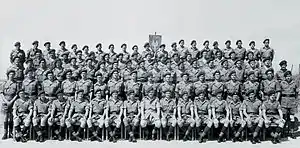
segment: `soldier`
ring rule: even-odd
[[[253,71],[248,73],[248,77],[249,79],[241,85],[244,85],[242,86],[242,90],[243,98],[245,99],[247,98],[246,93],[247,91],[252,90],[253,90],[256,95],[260,94],[259,93],[260,85],[259,81],[258,83],[257,80],[255,76],[255,73]]]
[[[13,124],[15,128],[16,132],[16,133],[15,137],[17,142],[21,141],[23,142],[27,142],[29,132],[29,128],[31,123],[31,117],[33,112],[33,108],[32,101],[27,98],[25,94],[24,90],[20,89],[18,93],[19,99],[16,100],[13,106]],[[23,129],[21,129],[21,126],[23,123],[24,125]]]
[[[203,44],[204,48],[203,47],[202,51],[206,51],[207,55],[209,59],[213,59],[214,57],[213,52],[209,47],[209,41],[207,40],[205,40]]]
[[[248,49],[247,54],[250,52],[253,52],[254,58],[257,62],[260,58],[260,53],[259,49],[256,49],[255,46],[255,41],[252,41],[249,43],[250,49]]]
[[[214,62],[217,68],[221,68],[222,66],[221,62],[223,61],[223,57],[222,52],[220,49],[216,49],[215,54],[214,52],[215,57]]]
[[[165,93],[165,97],[161,99],[159,105],[160,103],[161,110],[160,108],[161,114],[161,125],[163,129],[164,132],[162,133],[167,133],[165,136],[168,141],[170,140],[170,136],[172,132],[176,125],[176,116],[175,118],[176,112],[176,102],[174,98],[171,98],[171,90],[167,90]]]
[[[210,103],[208,99],[205,91],[199,91],[198,94],[193,103],[194,103],[194,110],[196,125],[196,133],[199,133],[200,137],[199,138],[199,143],[200,143],[204,142],[203,138],[208,132],[212,126],[211,111],[211,107]],[[200,133],[201,131],[201,127],[202,127],[205,126],[202,133]]]
[[[251,67],[250,65],[250,61],[254,61],[255,64],[254,65],[255,68],[258,68],[260,65],[259,60],[255,59],[254,54],[252,51],[248,51],[246,54],[246,58],[243,66],[247,69]]]
[[[273,69],[270,69],[265,72],[266,76],[267,74],[267,79],[263,80],[262,81],[260,84],[259,89],[260,87],[260,93],[262,97],[261,96],[262,100],[263,101],[268,100],[271,94],[269,93],[273,90],[277,91],[276,94],[277,98],[279,97],[280,93],[279,94],[280,87],[279,83],[274,78],[274,73]]]
[[[261,107],[262,103],[259,99],[258,101],[257,97],[252,89],[247,92],[247,99],[244,100],[243,103],[242,107],[243,113],[246,119],[245,119],[247,123],[247,126],[249,130],[252,135],[251,143],[253,144],[260,143],[260,140],[258,136],[259,132],[263,125],[263,120],[261,112]]]
[[[165,97],[165,94],[167,90],[171,90],[171,96],[173,99],[174,95],[175,86],[171,81],[171,73],[166,73],[164,76],[164,82],[159,85],[158,88],[158,97],[161,98]]]
[[[246,49],[242,47],[242,41],[241,40],[237,40],[236,43],[237,47],[238,48],[234,49],[234,53],[235,52],[237,56],[236,55],[237,59],[244,60],[245,58],[246,53]]]
[[[69,101],[71,102],[75,101],[75,96],[76,86],[76,82],[72,77],[72,70],[68,69],[64,72],[64,76],[66,79],[61,83],[61,87],[63,91],[64,99]]]
[[[49,71],[45,74],[47,78],[46,80],[42,82],[42,90],[46,92],[45,93],[46,98],[50,100],[51,101],[55,100],[56,98],[56,92],[61,86],[60,87],[60,82],[57,80],[55,80],[54,76],[52,71]]]
[[[2,107],[1,107],[4,112],[3,116],[4,121],[3,125],[4,129],[4,133],[2,139],[4,140],[12,137],[13,125],[13,116],[12,111],[13,105],[18,96],[17,93],[18,89],[17,84],[14,80],[15,71],[11,70],[7,72],[7,81],[5,81],[2,85],[0,90],[0,94],[3,94],[3,96],[1,96]],[[9,135],[8,133],[9,131]]]
[[[71,103],[69,112],[68,113],[68,117],[65,122],[67,127],[71,134],[71,140],[75,140],[75,139],[79,142],[83,141],[81,137],[83,133],[82,132],[86,125],[86,121],[88,117],[89,109],[89,105],[87,101],[85,100],[84,95],[84,90],[81,89],[77,91],[77,98],[75,98],[75,101]],[[74,124],[75,126],[78,122],[80,125],[77,131],[74,130]]]
[[[179,45],[178,50],[180,54],[180,57],[185,57],[188,52],[188,48],[184,46],[185,41],[182,39],[178,42]]]
[[[188,50],[190,54],[191,54],[193,59],[195,59],[199,58],[200,52],[196,46],[197,46],[197,44],[196,40],[192,40],[191,43],[191,48]]]
[[[64,70],[63,66],[62,68],[62,63],[61,59],[56,59],[54,63],[54,67],[55,66],[53,70],[52,70],[55,77],[57,78],[59,74],[63,72]]]
[[[85,61],[84,63],[85,59],[84,58],[81,50],[77,50],[79,51],[76,51],[76,65],[80,68],[84,67],[85,65]]]
[[[175,80],[176,84],[182,81],[181,74],[186,72],[188,70],[186,70],[182,61],[178,62],[178,63],[175,68],[175,65],[174,67],[176,75],[176,79]]]
[[[50,128],[51,129],[55,132],[54,133],[53,139],[57,139],[60,141],[64,140],[64,135],[66,126],[66,122],[65,122],[68,116],[68,113],[70,106],[71,101],[67,100],[68,99],[63,96],[63,92],[62,90],[58,90],[56,94],[57,98],[57,99],[53,101],[50,108],[51,108],[51,111],[50,116],[48,119],[48,124]],[[74,98],[74,100],[73,103],[75,100]]]
[[[193,84],[193,89],[192,94],[196,96],[194,96],[196,100],[197,97],[198,98],[201,93],[204,92],[207,94],[209,85],[207,84],[209,83],[205,82],[205,73],[203,72],[201,72],[197,75],[198,81]],[[205,97],[207,97],[206,95]]]
[[[103,129],[104,124],[105,120],[106,110],[106,105],[107,101],[103,95],[101,89],[96,89],[95,92],[95,96],[91,101],[90,106],[89,117],[87,120],[87,125],[92,135],[90,138],[91,141],[98,140],[96,141],[102,142],[102,140],[100,137],[101,129]]]
[[[242,86],[240,82],[237,81],[236,77],[236,73],[237,72],[233,71],[229,74],[230,80],[231,81],[226,82],[225,85],[225,91],[227,94],[227,98],[226,100],[228,103],[232,101],[234,93],[235,94],[241,95]]]
[[[219,49],[219,45],[218,41],[214,41],[213,43],[213,47],[212,51],[216,58],[216,53],[219,52],[223,53],[222,52],[220,48]],[[222,58],[222,55],[221,56]]]
[[[140,124],[140,116],[141,114],[140,101],[136,99],[135,94],[133,90],[131,90],[127,93],[128,99],[129,100],[124,101],[124,117],[123,121],[126,131],[127,134],[129,134],[129,142],[137,142],[135,136],[135,132],[138,127]]]
[[[193,58],[192,60],[192,55],[188,52],[184,54],[187,56],[183,57],[182,61],[183,60],[184,61],[184,65],[186,68],[186,69],[190,70],[188,69],[192,69],[193,66],[192,65],[195,60]]]
[[[110,75],[107,69],[105,64],[107,63],[104,62],[99,62],[99,69],[100,70],[96,71],[95,76],[97,73],[101,73],[103,77],[103,80],[106,84],[109,80]]]
[[[279,81],[285,80],[284,79],[284,74],[287,70],[287,62],[288,61],[284,60],[279,63],[280,67],[280,69],[277,73],[276,71],[275,78],[276,79]]]
[[[216,98],[211,104],[214,127],[217,128],[219,127],[219,124],[222,124],[222,126],[221,130],[219,134],[218,143],[225,142],[225,141],[224,137],[226,129],[228,128],[229,122],[229,115],[230,111],[229,110],[228,104],[225,100],[221,99],[223,98],[223,92],[219,92],[216,94]]]
[[[131,74],[131,80],[127,81],[125,84],[125,90],[123,90],[127,93],[132,90],[134,91],[134,96],[138,99],[136,100],[141,100],[142,98],[142,90],[143,86],[142,83],[137,81],[138,80],[137,77],[137,71],[132,71]]]
[[[47,69],[46,61],[45,59],[41,59],[39,63],[39,68],[37,68],[37,70],[35,72],[36,79],[38,80],[39,84],[42,84],[45,79],[46,79],[46,75]]]
[[[230,68],[235,68],[235,63],[238,59],[236,57],[236,53],[233,51],[229,53],[229,57],[228,62]]]
[[[147,41],[144,45],[144,49],[145,49],[142,53],[141,58],[145,58],[145,56],[148,52],[149,53],[153,56],[154,56],[154,52],[150,47],[150,45]],[[137,49],[137,46],[136,47]],[[134,49],[134,51],[135,51],[135,50]]]
[[[280,140],[281,132],[284,126],[285,122],[285,121],[283,118],[283,114],[280,103],[276,100],[275,91],[272,91],[271,94],[270,98],[262,104],[262,113],[264,120],[265,126],[271,135],[272,136],[272,140],[271,140],[273,144],[280,143]],[[272,130],[270,127],[271,123],[276,124],[277,126],[275,130]]]
[[[117,53],[115,53],[114,49],[114,45],[112,44],[110,44],[108,48],[109,50],[109,54],[110,60],[109,60],[112,64],[117,58]]]
[[[173,57],[174,53],[175,54],[181,55],[180,54],[177,48],[177,44],[178,43],[174,42],[171,44],[171,48],[172,48],[168,55],[169,55],[169,58]]]
[[[125,43],[121,45],[122,52],[123,56],[123,59],[129,59],[130,58],[130,54],[131,53],[127,52],[127,43],[126,45]]]
[[[95,76],[97,81],[94,85],[94,94],[96,94],[96,91],[101,90],[101,97],[106,97],[107,94],[108,96],[108,87],[106,83],[104,81],[103,75],[100,73],[96,73],[96,74]]]
[[[220,71],[216,70],[218,71],[215,71],[214,75],[215,81],[210,83],[208,89],[209,94],[208,94],[210,102],[211,103],[215,100],[218,93],[223,92],[224,92],[225,88],[225,86],[223,82],[221,81],[220,76]]]
[[[44,45],[45,49],[42,51],[43,55],[44,58],[47,59],[48,59],[48,54],[51,49],[51,43],[49,42],[45,42]]]
[[[237,60],[235,63],[235,66],[234,71],[236,72],[236,76],[237,80],[238,81],[242,83],[244,82],[245,78],[245,70],[242,66],[242,61],[241,60]]]
[[[234,93],[232,97],[232,101],[228,102],[229,106],[230,114],[230,123],[231,127],[234,131],[234,136],[232,140],[234,142],[238,141],[242,142],[242,140],[240,136],[242,132],[246,125],[246,121],[244,121],[243,117],[242,104],[240,96],[240,94],[236,93]]]
[[[50,68],[48,69],[52,69],[55,68],[55,63],[57,59],[55,52],[55,50],[54,49],[50,49],[48,53],[46,54],[48,55],[47,58],[45,58],[47,66]]]
[[[163,79],[162,75],[163,76],[162,72],[163,73],[162,69],[160,69],[157,61],[156,61],[152,64],[154,65],[152,70],[150,70],[150,74],[151,72],[153,77],[154,83],[161,83]]]
[[[33,60],[32,59],[27,59],[29,60],[26,60],[25,64],[26,64],[25,68],[26,66],[24,73],[27,73],[27,71],[32,70],[34,71],[34,75],[35,77],[35,73],[37,69],[38,68],[35,68],[33,64]]]
[[[156,97],[154,95],[155,92],[153,88],[150,87],[146,92],[147,96],[144,97],[141,103],[141,127],[142,127],[145,134],[146,139],[148,139],[149,127],[150,125],[154,125],[152,132],[152,140],[155,140],[155,135],[157,131],[161,126],[160,117],[160,106],[159,99]]]
[[[223,57],[224,55],[224,58],[229,59],[229,55],[233,50],[233,48],[231,48],[231,42],[232,41],[228,40],[225,42],[226,48],[224,48],[222,52],[224,53]]]
[[[71,57],[70,59],[70,63],[68,65],[66,69],[70,69],[72,72],[72,77],[76,80],[77,80],[79,76],[79,72],[80,70],[77,64],[77,60],[76,57]]]
[[[246,80],[249,80],[249,77],[250,73],[254,73],[254,76],[256,81],[260,81],[262,75],[261,71],[257,66],[257,62],[253,59],[251,60],[249,60],[248,63],[249,66],[246,66],[245,72],[246,73],[244,74],[248,76]]]
[[[79,72],[79,73],[81,77],[81,79],[80,80],[76,82],[76,88],[77,92],[79,90],[84,90],[83,95],[85,99],[90,101],[92,96],[93,88],[93,84],[91,80],[89,78],[88,80],[87,74],[87,70],[84,69]]]
[[[228,75],[232,72],[232,68],[231,70],[228,63],[228,60],[227,59],[223,59],[221,62],[222,67],[221,67],[220,71],[221,75],[221,78],[222,82],[228,82],[230,80],[230,76]]]
[[[33,46],[27,53],[27,59],[32,58],[30,59],[34,59],[36,51],[40,51],[40,52],[42,51],[38,48],[39,42],[38,41],[34,41],[32,44]]]
[[[173,69],[177,69],[178,67],[178,65],[181,61],[178,53],[177,53],[173,54],[174,55],[170,58],[171,60],[171,64]]]
[[[76,54],[78,47],[76,44],[73,44],[71,47],[71,53],[69,54],[69,58],[76,57]]]
[[[270,69],[273,69],[274,70],[272,66],[272,64],[271,59],[267,58],[266,57],[263,61],[263,63],[260,68],[260,70],[262,74],[262,80],[266,79],[267,77],[265,74],[266,71]]]
[[[31,101],[34,102],[37,98],[39,86],[38,82],[35,78],[34,72],[33,70],[29,70],[25,73],[26,77],[23,82],[22,84],[22,88],[24,91],[28,96]]]
[[[143,60],[142,59],[139,63],[139,68],[137,72],[137,80],[142,83],[145,83],[147,80],[148,71],[147,70],[145,67],[145,61]]]
[[[46,125],[49,117],[51,113],[50,102],[51,104],[50,100],[46,99],[44,91],[40,91],[39,94],[39,99],[38,99],[34,101],[33,110],[33,116],[32,123],[33,121],[33,126],[37,134],[36,142],[44,142],[44,137],[46,133]]]
[[[148,75],[147,82],[142,85],[143,89],[142,87],[142,96],[146,96],[147,95],[146,90],[148,90],[150,87],[154,89],[155,92],[154,95],[157,96],[157,92],[159,84],[160,83],[156,83],[155,80],[155,79],[152,73],[149,73]]]
[[[165,61],[166,67],[162,72],[162,74],[170,73],[171,75],[170,79],[171,77],[171,83],[175,84],[176,73],[174,68],[173,70],[171,63],[171,59],[170,61],[169,59]]]
[[[137,45],[135,45],[132,47],[133,53],[131,55],[132,60],[134,59],[137,60],[141,60],[139,59],[144,58],[145,55],[146,57],[146,53],[149,53],[153,58],[154,54],[155,53],[151,52],[149,43],[147,43],[144,45],[144,49],[145,48],[147,52],[140,54],[138,50],[139,49]],[[144,56],[142,55],[145,54]]]
[[[175,95],[176,99],[175,97],[176,100],[179,99],[180,95],[181,97],[184,91],[185,93],[185,91],[189,93],[188,95],[191,95],[192,93],[193,87],[193,83],[190,83],[189,78],[189,74],[187,73],[183,73],[182,72],[181,77],[183,81],[179,82],[175,87]]]
[[[44,58],[43,57],[42,51],[38,50],[35,52],[33,59],[32,57],[33,61],[33,63],[36,68],[39,66],[39,61]]]
[[[147,71],[151,71],[153,68],[153,64],[155,59],[154,59],[150,53],[148,53],[147,55],[146,53],[145,62],[145,68]]]
[[[281,98],[281,102],[280,103],[282,108],[283,116],[287,119],[289,115],[289,119],[291,120],[288,120],[290,129],[291,131],[291,137],[292,139],[296,139],[295,132],[296,125],[295,120],[295,115],[297,112],[297,105],[296,94],[298,94],[298,90],[297,88],[299,87],[296,82],[292,79],[292,75],[291,71],[288,71],[284,73],[285,80],[281,81],[279,87],[280,85],[279,89]],[[280,98],[278,94],[276,99],[278,102]]]
[[[105,122],[105,126],[109,134],[109,141],[114,143],[117,142],[116,136],[116,132],[118,132],[120,128],[121,124],[121,118],[123,114],[123,110],[124,106],[123,101],[118,97],[118,93],[120,93],[116,90],[112,90],[114,91],[111,91],[111,96],[107,103],[107,109]]]
[[[66,52],[67,51],[69,50],[65,48],[66,44],[65,41],[61,41],[59,44],[60,48],[57,53],[57,57],[60,58],[61,58],[62,53]]]
[[[209,66],[203,69],[206,75],[205,74],[206,78],[205,76],[206,82],[213,82],[214,80],[214,75],[213,75],[217,70],[216,66],[214,65],[214,61],[211,59],[207,61],[207,65]]]
[[[155,55],[156,57],[156,59],[160,60],[162,58],[168,58],[168,56],[169,58],[168,53],[165,49],[166,45],[165,44],[161,44],[159,47],[160,48],[156,51]],[[146,57],[145,55],[144,59]]]
[[[15,47],[14,51],[13,49],[10,55],[10,61],[11,63],[15,62],[12,60],[16,57],[19,57],[20,58],[20,62],[23,63],[25,62],[25,54],[24,50],[21,49],[21,44],[20,42],[16,42],[14,45]]]
[[[14,61],[13,65],[12,65],[6,70],[8,71],[12,70],[16,72],[15,73],[14,78],[18,85],[18,88],[22,87],[21,86],[21,84],[24,78],[24,70],[23,63],[20,62],[20,58],[18,57],[16,57],[12,60]]]
[[[86,57],[86,66],[83,68],[87,70],[87,78],[91,80],[95,79],[94,78],[94,77],[96,70],[96,66],[93,62],[93,59],[88,57],[87,59]]]
[[[89,46],[85,45],[84,45],[82,49],[83,53],[83,59],[86,60],[86,58],[90,57],[89,56]]]
[[[109,80],[107,84],[109,91],[110,94],[113,90],[117,90],[120,94],[122,90],[123,92],[124,86],[124,85],[122,81],[123,80],[120,80],[119,76],[118,71],[114,70],[116,71],[112,71],[111,75],[111,79]]]
[[[190,75],[190,77],[189,81],[193,83],[197,81],[197,76],[199,72],[198,64],[197,60],[194,60],[190,63],[192,64],[192,68],[188,69],[187,71]],[[182,79],[181,80],[182,82]]]
[[[267,58],[268,58],[272,61],[273,61],[274,55],[275,54],[274,49],[269,46],[270,42],[270,39],[266,39],[263,41],[264,45],[264,46],[261,50],[260,48],[261,61],[262,61]]]

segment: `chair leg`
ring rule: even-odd
[[[177,132],[176,131],[177,127],[176,125],[174,128],[174,140],[177,140],[177,136],[176,138]]]
[[[52,131],[50,127],[51,126],[47,126],[48,131],[47,129],[48,133],[48,140],[52,140]]]
[[[142,137],[142,129],[140,125],[139,127],[139,138],[141,141]]]
[[[120,134],[122,135],[120,136],[123,141],[124,137],[124,127],[122,123],[121,125],[121,129],[120,127],[121,133]]]
[[[31,140],[35,140],[35,131],[33,129],[33,125],[31,124],[29,128],[29,139]]]
[[[104,135],[105,131],[105,128],[103,126],[102,131],[102,140],[106,140],[104,138],[105,133]]]

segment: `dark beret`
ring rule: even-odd
[[[31,44],[34,45],[40,43],[37,41],[35,41]]]
[[[279,64],[280,66],[285,65],[287,65],[287,61],[286,60],[282,60]]]
[[[291,71],[287,71],[284,73],[284,77],[291,76],[292,74],[292,72]]]
[[[97,49],[100,45],[102,48],[102,45],[103,44],[99,43],[96,45],[96,47]]]
[[[255,41],[251,41],[249,44],[250,47],[252,44],[255,44]]]
[[[18,95],[20,92],[24,92],[24,89],[21,88],[17,93]]]
[[[151,45],[147,42],[146,42],[143,47],[145,48],[146,47]]]
[[[45,92],[43,91],[39,91],[38,94],[38,96],[42,96],[40,95],[45,94]]]
[[[254,93],[256,92],[252,89],[249,89],[246,94],[247,95],[251,95],[249,94]]]
[[[208,64],[213,61],[214,61],[213,58],[209,58],[206,62]]]
[[[36,71],[32,68],[27,69],[25,71],[25,75],[26,75],[30,72],[34,72]]]
[[[29,63],[27,62],[32,62],[34,61],[30,58],[28,58],[25,62],[27,64]]]
[[[246,54],[247,57],[249,54],[253,54],[254,56],[254,52],[250,51],[249,50]]]
[[[236,74],[236,71],[232,70],[234,71],[231,71],[229,74],[229,78],[232,74]]]
[[[50,42],[46,42],[45,41],[44,46],[52,44]]]
[[[37,50],[36,49],[35,54],[39,53],[42,54],[42,51],[41,50]]]
[[[270,58],[266,58],[262,60],[264,61],[262,62],[264,62],[268,60],[272,61],[271,60]]]
[[[135,44],[132,48],[132,51],[135,47],[138,48],[137,44],[136,46]],[[145,47],[145,46],[144,45],[144,47]]]
[[[274,69],[272,68],[268,69],[265,71],[265,75],[266,74],[269,72],[274,73]]]
[[[228,54],[230,55],[234,53],[235,55],[235,53],[236,52],[232,51]]]
[[[81,50],[77,50],[76,52],[76,56],[79,52],[82,53],[82,51]]]
[[[256,73],[254,71],[250,71],[248,74],[248,76],[254,75]]]
[[[65,46],[65,41],[62,41],[59,43],[60,47],[63,43]]]
[[[187,75],[189,78],[189,73],[183,72],[185,73],[181,73],[181,77],[184,77],[182,76]]]
[[[52,70],[48,70],[45,74],[47,77],[49,73],[50,75],[50,73],[53,74],[53,71]]]
[[[228,39],[225,43],[225,44],[230,43],[232,42],[229,40]]]
[[[264,43],[268,41],[269,43],[270,39],[266,39],[262,42]]]
[[[191,45],[197,42],[195,41],[197,40],[192,40],[191,43]]]
[[[163,46],[165,48],[166,47],[165,44],[162,44],[158,47],[162,48]]]
[[[93,59],[90,57],[89,57],[85,59],[86,63],[89,59],[90,60],[92,61]]]
[[[9,69],[6,74],[7,76],[11,73],[14,73],[15,75],[16,71],[12,69]]]
[[[82,49],[83,50],[86,48],[90,48],[86,45],[84,45]]]
[[[119,93],[118,90],[114,90],[116,89],[112,90],[110,94],[112,95],[114,93]]]
[[[74,43],[71,47],[72,50],[74,47],[77,47],[76,43],[75,45]]]
[[[69,55],[70,52],[68,51],[66,51],[62,53],[61,56],[65,55]]]
[[[184,41],[182,38],[179,42],[180,45],[181,42],[185,42]]]
[[[78,59],[74,56],[73,56],[68,59],[71,61],[73,59],[77,60]]]
[[[115,45],[113,44],[109,44],[108,48],[115,47]]]
[[[205,71],[200,71],[197,76],[198,77],[202,75],[206,76],[205,75]]]
[[[82,72],[86,72],[87,74],[87,70],[85,69],[81,69],[79,72],[80,75]]]
[[[195,57],[193,60],[192,58],[191,64],[194,64],[192,63],[197,62],[197,60]]]
[[[66,75],[66,74],[71,72],[72,74],[72,70],[71,69],[67,69],[64,71],[64,75]]]
[[[204,45],[207,43],[209,43],[208,39],[207,41],[206,39],[203,44]]]
[[[16,58],[20,58],[19,59],[21,58],[19,56],[15,56],[13,59],[14,62]]]
[[[214,77],[216,73],[219,73],[220,75],[220,71],[218,70],[217,70],[213,73]]]
[[[269,93],[269,95],[275,94],[277,92],[274,90],[270,90]]]
[[[61,59],[57,58],[59,59],[56,59],[54,62],[54,64],[55,66],[57,62],[62,62]]]
[[[172,76],[170,75],[172,74],[168,72],[164,74],[164,77],[168,75]]]
[[[171,45],[172,48],[174,46],[178,43],[175,42],[174,41]]]
[[[50,49],[48,52],[49,54],[53,52],[54,54],[56,52],[55,49]]]
[[[189,95],[189,92],[187,91],[183,91],[181,95],[181,97],[185,95],[185,94],[188,95]]]
[[[127,46],[127,44],[123,43],[121,46],[122,49],[123,46]]]
[[[221,59],[221,64],[222,66],[224,62],[229,61],[227,59],[223,59],[222,61]]]
[[[40,58],[39,65],[42,61],[46,62],[46,61],[43,57],[41,60]]]
[[[100,89],[96,89],[95,92],[96,95],[97,93],[103,91]]]
[[[96,72],[95,75],[95,77],[99,76],[103,76],[101,72]]]
[[[213,42],[213,46],[217,45],[218,43],[219,42],[215,41]]]
[[[233,63],[236,64],[238,63],[236,62],[243,62],[243,60],[239,59],[238,59]]]
[[[111,74],[116,73],[118,74],[119,73],[118,70],[113,70],[111,73]]]
[[[237,40],[236,42],[236,46],[239,42],[243,43],[242,42],[241,40]]]
[[[79,91],[78,89],[76,93],[79,94],[81,91],[83,94],[84,90],[83,89],[79,89]]]
[[[127,95],[134,94],[135,93],[134,90],[129,90],[127,93]]]
[[[146,62],[143,60],[141,60],[137,63],[140,64]]]
[[[256,62],[256,60],[254,59],[251,59],[248,61],[249,65],[252,61]]]
[[[130,75],[135,74],[133,73],[137,74],[137,72],[138,71],[135,70],[131,71]]]
[[[13,45],[16,46],[20,46],[22,44],[19,42],[17,42]]]
[[[151,91],[155,91],[155,90],[151,85],[147,90],[146,88],[146,93],[149,93]]]

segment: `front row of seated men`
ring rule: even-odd
[[[184,141],[188,140],[191,136],[192,129],[195,129],[200,143],[204,142],[205,138],[213,125],[218,130],[218,142],[225,142],[226,138],[226,131],[229,126],[233,129],[234,133],[232,138],[233,142],[242,140],[241,136],[242,131],[247,127],[252,135],[251,142],[254,143],[260,142],[258,137],[260,130],[264,125],[271,134],[273,143],[280,143],[280,135],[285,123],[279,102],[276,100],[275,91],[271,92],[270,98],[263,102],[258,99],[253,91],[247,91],[247,98],[242,101],[238,94],[233,94],[232,100],[228,101],[225,100],[222,92],[217,92],[215,97],[209,101],[205,92],[199,92],[199,94],[192,102],[188,92],[184,92],[177,102],[172,97],[170,90],[166,90],[165,95],[159,100],[155,95],[155,90],[151,87],[146,91],[146,95],[140,102],[134,94],[134,90],[127,93],[127,101],[122,101],[118,95],[118,91],[112,91],[109,100],[102,96],[102,92],[98,89],[95,93],[95,97],[88,102],[83,94],[83,89],[76,92],[75,101],[66,100],[60,90],[57,94],[57,98],[53,101],[47,99],[44,92],[40,92],[38,99],[33,102],[28,98],[23,90],[18,91],[17,99],[13,106],[13,114],[15,130],[15,137],[16,141],[26,142],[28,138],[31,121],[36,135],[36,141],[43,142],[47,133],[46,126],[50,127],[54,139],[63,140],[67,128],[70,134],[70,140],[82,141],[84,130],[87,125],[89,132],[89,139],[93,141],[102,141],[101,135],[104,125],[108,133],[108,139],[112,142],[116,142],[117,138],[116,134],[120,131],[122,121],[126,132],[129,136],[129,141],[136,142],[135,134],[140,125],[145,134],[145,138],[155,140],[158,129],[162,128],[164,136],[166,140],[171,140],[176,124],[180,128],[180,132],[183,136]],[[271,124],[276,125],[275,129],[271,128]]]

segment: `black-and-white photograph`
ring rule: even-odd
[[[28,0],[24,1],[14,0],[0,0],[0,118],[0,147],[29,147],[33,148],[48,147],[99,147],[110,148],[139,147],[150,148],[154,146],[170,148],[188,147],[193,148],[200,147],[215,148],[221,146],[236,148],[257,146],[270,148],[275,145],[281,147],[295,147],[299,144],[300,96],[300,36],[299,1],[261,0],[213,0],[113,0],[109,1],[101,0]]]

